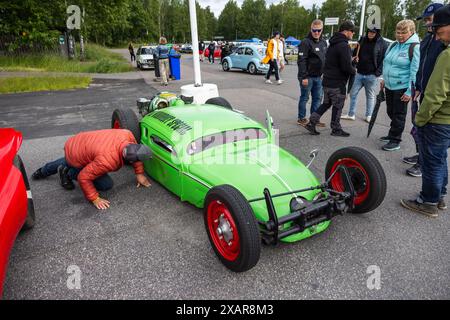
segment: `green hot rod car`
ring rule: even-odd
[[[151,99],[138,99],[139,114],[143,117],[140,121],[132,109],[116,109],[112,117],[112,128],[127,128],[133,132],[137,140],[150,147],[153,153],[152,159],[144,163],[146,172],[155,180],[185,201],[203,209],[205,227],[214,251],[225,266],[233,271],[240,272],[251,269],[259,260],[262,242],[266,244],[275,244],[279,241],[294,242],[310,237],[325,230],[334,216],[346,213],[364,213],[374,210],[382,203],[386,192],[386,177],[378,160],[366,150],[356,147],[349,147],[338,150],[331,155],[325,169],[326,182],[321,183],[305,165],[294,156],[277,145],[271,118],[267,112],[267,126],[261,125],[238,110],[234,110],[226,100],[220,97],[210,99],[203,105],[192,104],[187,98],[168,93],[162,93]],[[317,152],[311,152],[311,163]]]

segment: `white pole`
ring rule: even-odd
[[[189,0],[190,22],[191,30],[191,34],[193,53],[194,76],[194,82],[196,87],[201,87],[202,83],[200,67],[199,45],[198,36],[197,23],[196,8],[196,4],[195,0]]]
[[[363,36],[364,28],[365,13],[366,5],[366,0],[362,0],[362,7],[361,14],[360,25],[359,38],[361,38]]]

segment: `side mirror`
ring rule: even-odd
[[[316,149],[311,150],[309,155],[310,159],[310,160],[306,167],[309,168],[312,164],[316,158],[320,151],[317,147]]]

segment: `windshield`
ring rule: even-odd
[[[153,50],[150,48],[142,48],[141,51],[141,55],[151,55],[153,54]]]
[[[193,155],[214,147],[230,143],[247,140],[253,140],[266,139],[267,135],[263,130],[256,128],[249,128],[245,129],[238,129],[221,132],[199,138],[188,145],[187,152],[189,155]]]

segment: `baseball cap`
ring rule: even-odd
[[[371,32],[378,33],[381,31],[379,28],[375,27],[369,27],[371,28],[367,28],[367,31]]]
[[[416,20],[420,20],[426,17],[428,17],[435,14],[436,11],[444,6],[443,4],[439,3],[432,3],[426,7],[422,15],[416,18]]]
[[[123,152],[123,156],[125,160],[131,163],[138,161],[143,161],[148,160],[152,157],[152,153],[150,149],[146,145],[138,144],[129,144],[124,148]]]
[[[339,32],[346,31],[353,31],[354,33],[355,27],[355,26],[353,22],[349,20],[348,21],[344,21],[340,26],[339,28]]]
[[[450,5],[446,5],[441,8],[435,12],[433,21],[432,26],[433,28],[445,26],[450,25]]]

